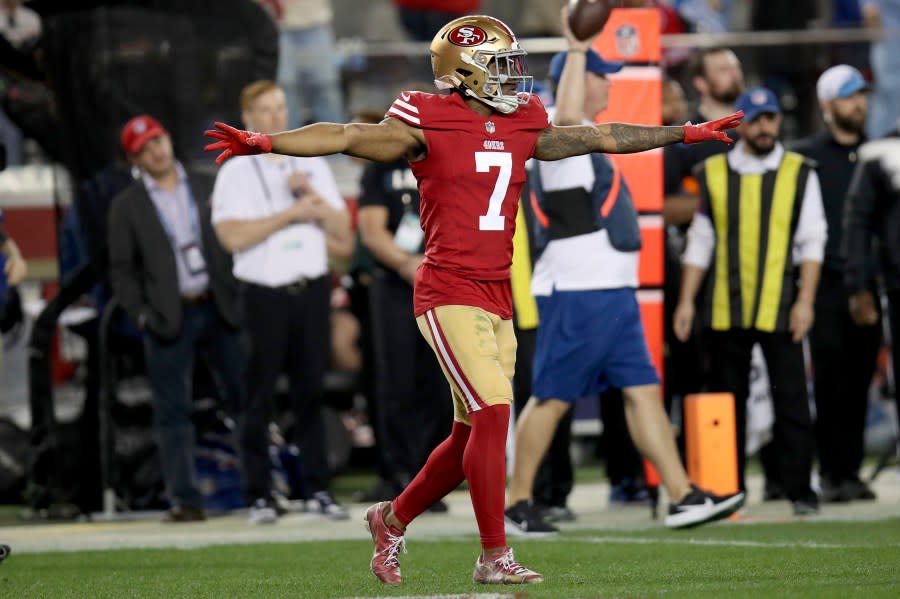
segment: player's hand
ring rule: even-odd
[[[268,153],[272,151],[272,142],[269,135],[236,129],[222,122],[215,122],[216,130],[207,130],[203,135],[220,141],[206,145],[203,150],[211,152],[223,150],[216,158],[216,164],[220,164],[232,156]]]
[[[813,307],[810,303],[798,301],[792,306],[789,316],[789,329],[792,334],[792,340],[796,343],[800,342],[806,335],[812,326],[814,321],[814,312]]]
[[[735,142],[724,132],[737,127],[741,122],[744,116],[743,111],[739,111],[728,116],[715,120],[694,125],[689,122],[684,125],[684,144],[691,144],[706,141],[720,141],[731,144]]]
[[[676,337],[680,342],[685,342],[690,338],[693,327],[693,323],[695,316],[695,307],[693,302],[679,302],[675,310],[673,318],[673,329]]]
[[[875,305],[875,300],[873,294],[869,291],[864,290],[852,294],[849,299],[849,311],[852,319],[857,326],[872,326],[878,322],[879,315]]]
[[[568,5],[562,7],[560,16],[562,32],[567,42],[569,50],[579,52],[585,52],[590,48],[593,38],[586,40],[580,40],[573,34],[569,25],[569,17],[570,9]]]

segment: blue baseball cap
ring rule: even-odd
[[[819,100],[827,102],[839,98],[847,98],[859,91],[865,91],[869,89],[869,85],[858,69],[846,64],[831,67],[822,73],[817,82],[817,93]]]
[[[619,72],[624,67],[624,62],[618,61],[608,61],[601,57],[599,53],[592,49],[588,49],[586,53],[586,64],[585,71],[600,75],[605,75]],[[549,79],[557,86],[561,77],[567,54],[564,50],[554,55],[551,61],[549,69]]]
[[[754,120],[760,115],[765,113],[774,114],[781,114],[782,111],[776,95],[769,89],[760,87],[747,90],[739,96],[736,102],[736,110],[744,111],[744,121],[749,122]]]

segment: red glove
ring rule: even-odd
[[[224,150],[216,157],[215,164],[220,164],[232,156],[268,153],[272,151],[272,142],[269,135],[236,129],[222,122],[215,122],[216,130],[208,130],[203,134],[208,137],[221,140],[204,146],[205,151],[213,151]]]
[[[745,115],[741,110],[728,116],[715,120],[695,125],[689,122],[684,125],[684,138],[683,143],[690,144],[711,140],[720,141],[728,143],[735,143],[725,132],[738,126]]]

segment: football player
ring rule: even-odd
[[[617,124],[554,127],[538,97],[531,94],[532,78],[527,72],[524,52],[512,31],[500,20],[487,16],[465,16],[449,22],[434,37],[430,49],[436,87],[451,93],[402,92],[379,124],[317,123],[292,131],[268,135],[239,130],[221,123],[205,134],[217,140],[205,149],[219,151],[218,164],[230,156],[271,152],[299,156],[317,156],[341,153],[383,162],[406,157],[419,184],[421,224],[425,235],[425,258],[415,267],[414,310],[419,328],[435,352],[452,390],[454,420],[450,436],[433,451],[421,471],[394,501],[371,505],[365,517],[376,548],[370,565],[373,572],[384,584],[400,584],[399,557],[407,524],[465,480],[469,488],[483,547],[472,576],[476,583],[509,584],[542,582],[542,575],[519,564],[507,544],[504,527],[505,449],[509,420],[516,345],[512,321],[510,270],[514,225],[527,159],[554,160],[592,152],[625,153],[642,151],[679,142],[730,141],[723,131],[737,126],[741,113],[699,125],[668,127]]]

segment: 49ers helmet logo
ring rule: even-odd
[[[476,46],[487,42],[487,34],[482,28],[474,25],[462,25],[453,29],[449,34],[447,39],[455,45],[466,47]]]

